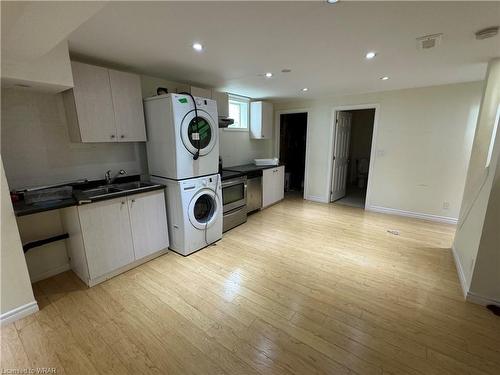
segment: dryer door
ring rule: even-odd
[[[195,227],[202,230],[213,225],[218,215],[218,213],[221,208],[219,197],[215,195],[214,191],[210,189],[202,189],[191,199],[188,210],[190,223]]]
[[[218,134],[218,124],[206,111],[199,109],[198,111],[198,121],[195,120],[195,111],[193,109],[184,116],[180,129],[182,142],[188,151],[193,155],[200,149],[199,157],[209,154],[214,147],[215,146]]]

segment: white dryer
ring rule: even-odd
[[[152,181],[161,183],[166,185],[166,200],[170,249],[182,255],[186,256],[211,244],[222,238],[222,217],[223,211],[221,182],[219,174],[177,181],[175,180],[152,177]]]
[[[217,106],[215,101],[208,99],[181,94],[167,94],[144,99],[145,114],[148,140],[147,145],[148,162],[150,175],[177,180],[214,174],[218,173],[219,147]],[[193,98],[196,102],[198,117],[196,120]]]

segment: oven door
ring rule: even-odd
[[[246,177],[239,177],[233,179],[222,182],[223,211],[225,213],[229,211],[233,210],[239,207],[246,205],[247,193],[247,182]]]

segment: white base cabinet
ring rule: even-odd
[[[262,207],[264,208],[284,199],[284,166],[280,166],[278,167],[270,168],[263,170],[262,183]]]
[[[165,195],[163,191],[152,194],[144,194],[136,196],[132,196],[128,201],[133,245],[135,259],[140,259],[150,255],[161,249],[168,247],[169,243],[166,215],[165,202]]]
[[[64,209],[62,215],[64,227],[69,234],[68,245],[71,266],[73,270],[87,285],[92,286],[142,263],[167,250],[169,243],[164,193],[163,189],[140,194],[97,202],[93,203]]]

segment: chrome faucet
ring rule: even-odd
[[[114,182],[119,175],[125,175],[126,173],[126,171],[122,169],[113,177],[111,177],[111,170],[107,170],[105,174],[105,178],[106,184],[110,185],[111,184]]]

